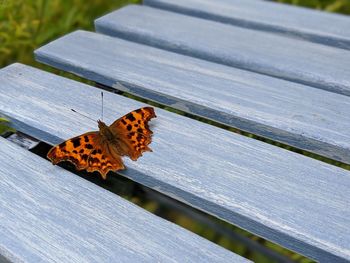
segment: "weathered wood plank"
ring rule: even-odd
[[[226,262],[230,261],[241,262],[248,261],[210,242],[150,213],[107,191],[46,161],[39,157],[0,137],[0,233],[0,260],[5,259],[11,262],[150,262],[156,261],[161,262]]]
[[[280,78],[316,87],[322,89],[350,96],[350,52],[345,50],[276,35],[269,33],[232,26],[225,24],[144,6],[135,6],[131,5],[118,10],[96,20],[95,27],[98,32],[111,35],[195,57]]]
[[[350,101],[349,97],[270,77],[206,61],[103,35],[89,32],[77,31],[51,43],[41,48],[35,52],[37,60],[95,81],[108,86],[114,87],[163,104],[240,129],[340,161],[350,164]],[[117,84],[124,83],[123,87]]]
[[[147,153],[135,163],[125,158],[127,169],[121,172],[123,175],[185,203],[214,215],[314,259],[326,262],[346,262],[350,255],[350,212],[348,198],[350,194],[350,172],[282,149],[156,108],[157,119],[151,122],[154,138],[152,144],[153,153]],[[0,70],[0,111],[12,120],[14,126],[44,141],[55,143],[86,131],[96,129],[96,124],[76,115],[71,108],[97,119],[100,114],[100,90],[80,83],[18,64]],[[110,123],[121,115],[145,105],[130,99],[111,93],[105,93],[105,122]]]
[[[217,21],[242,27],[282,34],[286,36],[346,49],[350,49],[350,30],[349,32],[350,19],[348,16],[325,12],[283,4],[258,0],[218,0],[214,1],[210,0],[179,0],[175,1],[169,0],[143,0],[145,5],[185,14],[211,20]]]

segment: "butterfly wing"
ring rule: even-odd
[[[91,152],[95,143],[95,139],[98,135],[98,132],[91,132],[72,138],[54,147],[48,152],[47,157],[51,160],[54,165],[62,161],[70,161],[75,165],[78,170],[86,169],[88,165],[88,160]]]
[[[156,116],[153,107],[144,107],[131,112],[120,118],[110,125],[110,129],[115,135],[118,139],[118,143],[119,145],[118,150],[121,155],[125,155],[129,156],[133,161],[137,160],[141,156],[143,152],[152,150],[148,146],[151,142],[153,132],[149,129],[148,122],[150,120]]]
[[[111,155],[107,147],[103,142],[99,133],[100,132],[89,132],[76,137],[70,139],[52,148],[48,153],[47,157],[55,164],[62,161],[69,161],[76,166],[77,170],[81,170],[85,169],[90,172],[97,171],[101,174],[104,179],[106,179],[106,174],[111,170],[115,171],[117,170],[124,169],[124,165],[119,155]]]
[[[121,156],[111,151],[109,145],[105,142],[106,143],[101,143],[93,145],[95,146],[93,150],[91,152],[88,161],[87,171],[89,172],[98,171],[105,180],[106,176],[109,171],[115,171],[123,169],[125,169],[125,167],[122,161]]]

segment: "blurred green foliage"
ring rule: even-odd
[[[8,132],[15,132],[15,128],[14,130],[13,128],[9,126],[9,121],[6,119],[2,117],[0,117],[0,136],[3,135]]]
[[[89,1],[79,0],[0,0],[0,68],[5,66],[14,62],[19,62],[31,65],[39,66],[39,63],[35,63],[33,56],[33,50],[50,41],[77,29],[93,30],[93,23],[94,19],[122,6],[131,3],[139,3],[139,0],[91,0]]]
[[[88,1],[80,0],[0,0],[0,68],[5,66],[14,62],[19,62],[52,71],[70,78],[78,79],[84,82],[89,82],[85,80],[68,73],[63,73],[36,62],[33,56],[33,51],[37,48],[53,40],[77,29],[94,30],[93,21],[104,14],[130,3],[140,3],[142,0],[92,0]],[[260,254],[250,250],[242,245],[217,234],[211,229],[193,220],[185,215],[170,210],[162,212],[162,216],[206,238],[215,242],[228,249],[251,259],[256,262],[272,262]],[[345,14],[350,14],[350,0],[275,0],[278,2],[286,3],[333,12],[337,12]],[[272,249],[277,251],[295,261],[304,263],[312,261],[251,234],[233,226],[228,224],[225,226],[230,228],[234,231],[250,238]],[[130,200],[150,211],[154,212],[161,210],[159,204],[150,200],[146,201],[132,196]],[[5,131],[10,131],[5,119],[0,119],[0,134]]]
[[[331,12],[335,12],[345,14],[350,14],[350,0],[275,0],[278,2],[285,3],[312,8],[326,11]]]

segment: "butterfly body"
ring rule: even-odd
[[[113,141],[115,139],[115,135],[113,135],[113,133],[109,128],[103,121],[99,120],[98,119],[98,124],[100,135],[106,139],[106,140]]]
[[[152,118],[156,117],[152,107],[145,107],[129,113],[117,120],[109,126],[100,120],[98,122],[99,131],[92,131],[70,139],[52,148],[47,155],[50,160],[55,164],[62,161],[69,161],[73,163],[79,171],[85,169],[90,172],[97,171],[101,174],[104,179],[109,171],[116,171],[125,168],[121,158],[123,156],[128,156],[135,161],[141,156],[143,152],[152,150],[147,145],[151,143],[152,132],[148,126],[148,121]]]

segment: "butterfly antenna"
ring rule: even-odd
[[[101,113],[101,119],[103,122],[103,107],[104,109],[103,101],[104,103],[103,96],[103,92],[101,92],[102,108]]]
[[[73,112],[78,114],[93,121],[95,121],[93,122],[97,121],[81,113],[76,111],[77,110],[71,109],[72,112],[73,110]]]

